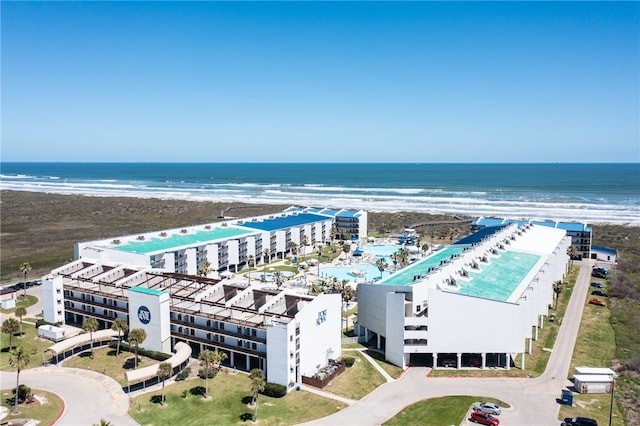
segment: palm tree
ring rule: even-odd
[[[301,238],[301,244],[303,247],[307,247],[308,246],[308,242],[309,240],[306,234],[303,234]],[[306,252],[306,250],[303,250],[303,256]]]
[[[253,255],[249,255],[247,258],[247,266],[249,266],[249,268],[253,268],[253,267],[255,264],[255,258]],[[251,271],[247,274],[248,278],[248,283],[250,287],[251,273]]]
[[[342,290],[341,293],[343,304],[346,308],[348,305],[349,301],[353,299],[356,295],[356,291],[349,285],[347,280],[343,280]],[[347,332],[348,328],[348,317],[345,317],[345,333]]]
[[[579,254],[578,251],[575,246],[572,245],[567,248],[567,255],[569,256],[570,260],[570,265],[572,268],[573,264],[573,260],[578,257]]]
[[[428,243],[424,243],[421,247],[423,254],[424,257],[429,249],[429,245]]]
[[[20,321],[20,333],[22,336],[23,331],[22,327],[23,321],[23,315],[24,317],[27,313],[27,311],[25,307],[19,306],[21,307],[17,307],[15,311],[15,315],[19,317]]]
[[[20,265],[20,271],[24,274],[23,289],[23,296],[26,296],[26,282],[28,273],[30,273],[32,269],[29,263],[25,262]]]
[[[273,274],[274,279],[276,283],[278,290],[279,290],[283,282],[283,275],[281,271],[275,271]]]
[[[206,350],[201,352],[198,358],[200,364],[204,366],[205,370],[205,396],[208,396],[208,383],[209,369],[212,367],[218,369],[220,364],[223,360],[227,359],[226,353],[217,351]]]
[[[135,350],[134,369],[137,369],[138,357],[138,353],[139,345],[142,344],[147,337],[146,330],[139,328],[135,328],[137,329],[132,329],[129,333],[128,339],[130,344],[135,344]]]
[[[386,258],[378,258],[375,263],[375,266],[379,269],[380,273],[380,277],[382,278],[383,271],[388,267],[388,265],[385,259]]]
[[[101,419],[99,424],[94,424],[91,426],[113,426],[111,422],[107,420],[103,419]]]
[[[401,247],[397,252],[397,260],[400,264],[402,266],[408,264],[409,253],[407,249],[405,247]]]
[[[13,413],[16,414],[18,413],[19,377],[21,371],[28,366],[30,361],[30,357],[28,353],[24,351],[22,347],[17,347],[10,351],[9,363],[12,367],[16,368],[17,373],[16,376],[16,389],[14,410]]]
[[[206,277],[211,271],[211,264],[209,261],[205,261],[198,269],[197,271],[197,275],[202,277]]]
[[[342,246],[342,251],[343,251],[347,257],[351,250],[351,244],[347,242],[344,242]]]
[[[120,345],[122,338],[122,334],[126,332],[128,329],[128,325],[127,321],[123,318],[116,318],[113,322],[111,327],[112,329],[113,330],[118,332],[118,341],[117,346],[116,357],[120,356],[119,355]]]
[[[264,265],[263,272],[263,281],[266,281],[266,265],[270,255],[270,250],[267,248],[266,247],[263,251],[263,261]]]
[[[561,280],[558,280],[553,283],[553,288],[555,295],[555,305],[554,309],[558,310],[557,309],[558,299],[560,295],[562,292],[562,286],[563,284]]]
[[[2,324],[2,333],[8,333],[9,335],[9,349],[13,348],[12,347],[12,338],[15,333],[19,330],[20,330],[20,323],[14,318],[7,318]]]
[[[91,346],[91,356],[92,360],[94,358],[93,337],[93,332],[97,331],[99,326],[99,325],[98,321],[94,318],[89,317],[84,320],[82,325],[82,329],[89,332],[90,334]]]
[[[249,376],[251,383],[251,390],[253,395],[252,404],[255,408],[254,409],[254,422],[257,422],[258,400],[258,394],[264,390],[266,385],[266,379],[264,373],[261,369],[252,369]]]
[[[298,244],[293,241],[291,241],[288,243],[288,247],[292,254],[292,255],[296,255],[298,252]]]
[[[161,404],[165,405],[164,404],[165,400],[165,392],[164,394],[165,386],[165,382],[166,378],[172,374],[173,370],[171,363],[167,362],[163,362],[159,364],[157,372],[158,377],[162,380],[162,391]]]

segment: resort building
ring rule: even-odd
[[[292,208],[280,214],[255,217],[80,243],[75,246],[76,260],[53,271],[43,278],[43,313],[46,322],[81,324],[88,316],[97,319],[101,329],[110,328],[116,318],[126,318],[130,328],[143,328],[148,336],[143,345],[147,349],[170,353],[179,341],[188,344],[196,357],[204,349],[226,352],[228,358],[222,364],[245,372],[257,367],[264,370],[268,381],[285,385],[290,390],[306,376],[310,377],[341,355],[341,298],[339,294],[313,296],[279,289],[256,282],[223,279],[249,264],[267,263],[274,258],[283,258],[292,253],[293,248],[322,244],[329,240],[335,219],[330,212],[313,209]]]
[[[291,208],[280,214],[230,220],[178,229],[173,229],[87,242],[77,243],[75,247],[75,258],[122,264],[137,268],[155,269],[189,275],[202,275],[218,278],[223,271],[236,272],[248,264],[268,263],[271,259],[278,258],[282,259],[292,252],[293,247],[304,248],[329,241],[336,217],[330,214],[334,211],[311,209]],[[363,227],[359,232],[366,232],[366,214]],[[335,213],[346,214],[344,210]]]
[[[375,346],[384,351],[387,360],[401,367],[420,364],[438,367],[512,367],[514,355],[521,354],[521,368],[525,367],[525,352],[529,352],[551,304],[554,298],[554,282],[563,278],[569,261],[567,252],[570,242],[564,229],[530,224],[509,223],[483,229],[406,267],[376,283],[360,284],[357,292],[359,333],[365,341],[373,341]]]
[[[591,259],[608,262],[615,263],[617,262],[617,249],[593,245],[591,247]]]
[[[313,209],[309,208],[303,209],[293,207],[284,211],[307,211],[305,212],[321,215],[327,215],[334,218],[333,224],[335,236],[345,240],[349,239],[362,241],[366,240],[368,232],[367,212],[363,210],[358,211],[354,211],[342,209],[338,210],[324,209]]]
[[[511,223],[515,223],[519,226],[526,224],[532,224],[560,229],[566,231],[567,236],[571,237],[571,244],[576,250],[579,256],[586,259],[592,258],[591,250],[592,242],[592,228],[586,224],[573,222],[541,221],[508,219],[498,218],[489,218],[481,217],[471,223],[472,230],[478,230],[487,227],[493,227]]]
[[[226,352],[228,358],[222,364],[245,372],[255,368],[264,369],[269,381],[285,385],[290,389],[301,382],[301,376],[311,376],[340,354],[341,299],[339,294],[312,296],[262,289],[257,287],[208,278],[164,272],[132,269],[122,265],[111,265],[78,260],[53,271],[43,279],[43,301],[55,299],[55,303],[43,303],[45,321],[80,324],[88,317],[97,319],[101,329],[109,328],[116,318],[126,318],[130,328],[143,328],[148,335],[142,346],[147,349],[169,353],[179,341],[187,343],[195,356],[206,349]]]

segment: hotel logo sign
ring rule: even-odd
[[[327,313],[326,308],[325,310],[318,312],[318,316],[316,320],[316,325],[318,326],[325,322],[326,320],[326,315]]]
[[[151,319],[151,314],[149,309],[145,306],[140,306],[138,310],[138,318],[142,324],[149,324],[149,323]]]

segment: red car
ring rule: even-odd
[[[480,411],[473,411],[471,414],[470,420],[476,423],[483,424],[483,425],[496,426],[500,424],[499,419],[490,414]]]
[[[599,299],[595,298],[591,298],[589,301],[589,304],[597,305],[602,306],[606,306],[606,303],[603,301]]]

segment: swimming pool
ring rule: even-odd
[[[366,244],[360,247],[360,248],[364,253],[368,254],[372,254],[379,257],[390,257],[394,253],[398,251],[403,246],[397,245],[370,244]]]
[[[326,278],[335,277],[340,282],[344,280],[356,283],[357,282],[365,282],[373,280],[381,275],[379,270],[375,265],[368,263],[361,263],[359,264],[354,264],[347,267],[320,267],[320,276]],[[384,276],[390,275],[388,271],[383,271]]]

